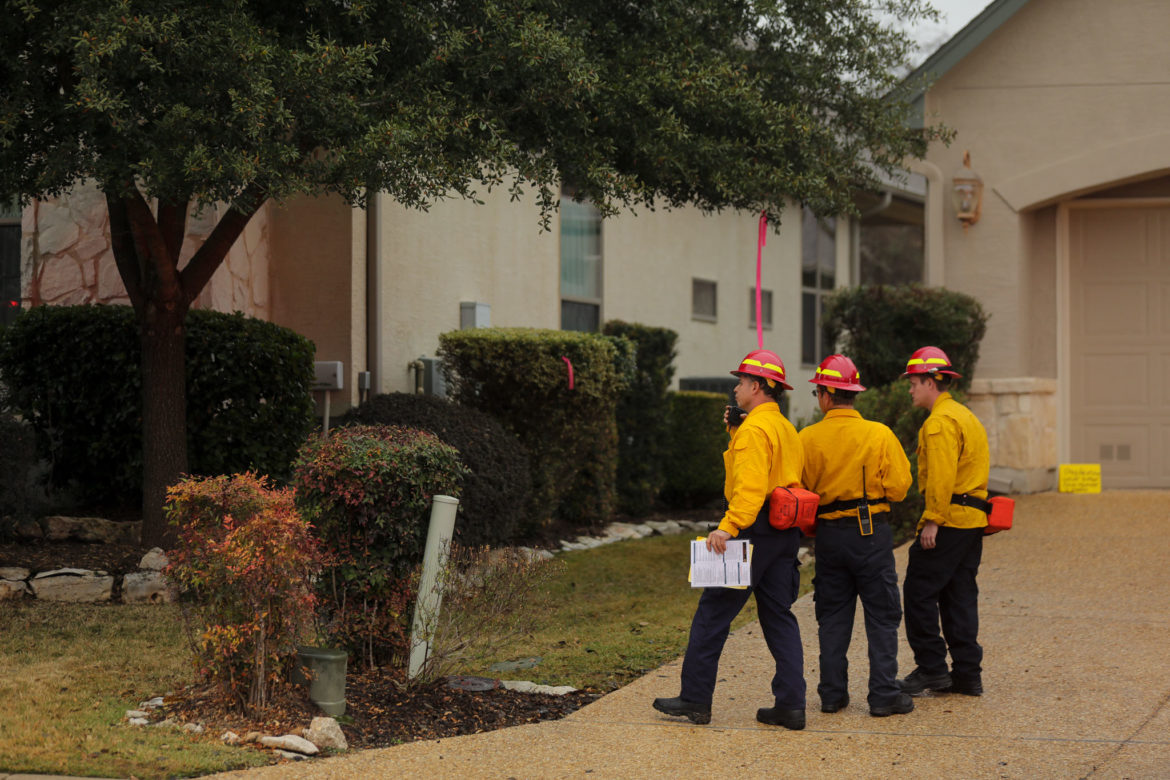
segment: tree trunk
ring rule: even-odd
[[[186,409],[185,328],[186,306],[164,307],[151,300],[146,306],[140,318],[142,354],[143,464],[142,545],[169,548],[175,538],[175,531],[166,522],[163,511],[167,487],[188,471]]]

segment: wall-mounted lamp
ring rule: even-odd
[[[952,176],[952,198],[957,217],[962,223],[965,230],[979,220],[981,213],[983,186],[982,178],[971,168],[969,151],[964,151],[963,166]]]

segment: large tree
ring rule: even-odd
[[[908,130],[894,70],[911,50],[898,25],[931,13],[921,0],[226,0],[5,0],[0,45],[0,195],[31,199],[64,194],[81,181],[94,180],[107,197],[114,257],[141,325],[144,406],[144,541],[162,538],[163,489],[185,470],[184,317],[256,210],[267,200],[331,192],[360,207],[370,191],[383,191],[408,207],[504,185],[517,197],[534,197],[546,223],[564,181],[608,214],[622,207],[694,204],[703,209],[763,210],[777,220],[787,197],[827,214],[849,210],[851,188],[874,182],[874,170],[893,171],[908,156],[921,155],[936,130]],[[217,202],[231,204],[207,240],[182,267],[179,262],[189,209]]]

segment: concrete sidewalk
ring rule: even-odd
[[[710,726],[697,726],[659,714],[650,707],[653,697],[678,695],[678,660],[561,720],[470,736],[416,743],[322,760],[225,774],[218,777],[277,778],[426,777],[550,778],[591,776],[610,778],[731,776],[752,777],[1170,778],[1170,492],[1112,492],[1085,496],[1048,494],[1018,500],[1013,531],[986,539],[980,576],[985,695],[979,698],[951,695],[917,698],[914,713],[881,719],[869,717],[866,702],[867,665],[860,614],[851,653],[850,707],[832,716],[819,713],[816,629],[811,596],[794,607],[802,628],[809,695],[808,728],[799,733],[755,723],[755,708],[770,705],[771,662],[757,624],[743,628],[728,640]],[[903,639],[900,657],[903,674],[913,668],[912,656]],[[906,547],[897,550],[899,571],[905,570]]]

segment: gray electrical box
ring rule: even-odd
[[[467,329],[491,326],[490,319],[490,305],[486,303],[476,302],[460,302],[460,329]]]
[[[420,357],[419,359],[423,364],[423,389],[425,394],[443,397],[447,396],[447,387],[441,371],[442,361],[437,358]]]
[[[314,363],[315,377],[311,390],[339,390],[344,389],[344,376],[343,361],[318,361]]]

